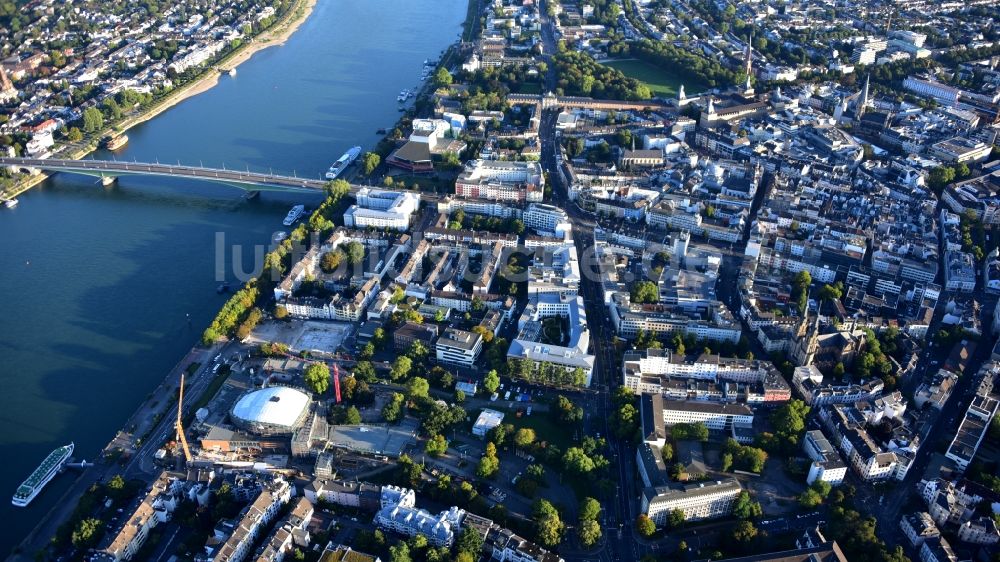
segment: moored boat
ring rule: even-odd
[[[74,442],[60,447],[51,452],[18,488],[13,497],[12,504],[19,507],[27,506],[53,478],[70,458],[75,448]]]
[[[349,165],[360,156],[362,150],[361,146],[354,146],[342,155],[329,169],[325,176],[327,179],[332,180],[340,176]]]
[[[284,220],[283,223],[286,226],[290,226],[293,224],[301,217],[305,210],[304,205],[296,205],[289,211]]]

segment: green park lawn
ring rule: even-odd
[[[674,74],[663,70],[658,67],[643,61],[633,59],[604,62],[605,65],[619,70],[628,77],[634,78],[646,84],[656,96],[667,98],[675,97],[679,87],[683,83],[687,95],[692,95],[702,91],[706,86],[696,80],[685,79],[679,74]]]

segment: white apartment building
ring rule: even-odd
[[[329,299],[291,297],[281,301],[290,315],[295,317],[328,320],[355,322],[360,321],[368,306],[378,293],[379,281],[378,277],[372,277],[361,286],[353,298],[346,298],[340,294],[335,295]]]
[[[695,320],[687,316],[668,312],[656,313],[635,312],[613,304],[608,307],[617,330],[623,337],[632,338],[640,331],[648,333],[672,333],[691,334],[700,339],[738,343],[742,333],[742,326],[732,318],[728,311],[719,308],[713,309],[713,318],[709,321]]]
[[[569,218],[566,212],[560,208],[555,206],[539,203],[530,203],[522,216],[522,220],[525,226],[534,230],[540,234],[554,236],[563,238],[571,230],[571,226]]]
[[[998,530],[996,523],[992,517],[984,516],[967,521],[961,525],[958,530],[958,537],[962,542],[985,545],[992,545],[1000,542],[1000,530]]]
[[[523,213],[520,207],[491,200],[477,199],[466,199],[449,196],[445,196],[437,203],[438,213],[449,215],[461,208],[466,213],[482,215],[503,218],[521,218]]]
[[[492,559],[501,562],[565,562],[557,554],[552,553],[537,545],[517,535],[513,531],[493,525],[489,530],[484,538],[484,550],[490,553]]]
[[[977,275],[977,271],[974,258],[970,253],[958,251],[946,251],[945,256],[945,288],[950,291],[971,292],[975,289]]]
[[[518,322],[519,333],[508,349],[508,359],[520,359],[533,361],[536,368],[544,362],[570,371],[582,369],[585,379],[584,385],[589,387],[596,358],[588,352],[590,335],[582,296],[578,295],[549,292],[533,294]],[[569,333],[566,345],[558,345],[541,342],[542,320],[551,317],[565,317]],[[529,282],[529,293],[533,284]]]
[[[292,487],[283,480],[277,479],[263,488],[255,500],[246,508],[240,521],[228,539],[210,559],[214,562],[241,562],[246,559],[252,547],[262,531],[267,529],[270,523],[280,511],[281,507],[291,499],[292,493]]]
[[[344,214],[345,226],[352,228],[387,228],[402,231],[408,230],[412,214],[418,210],[420,202],[420,194],[375,189],[363,186],[356,195],[357,204],[350,206]]]
[[[719,403],[703,401],[690,401],[662,400],[662,412],[664,423],[667,427],[680,423],[704,423],[709,430],[727,430],[734,426],[748,428],[752,427],[754,416],[752,409],[743,404]]]
[[[435,516],[425,510],[397,505],[385,507],[379,510],[375,517],[374,522],[381,527],[406,536],[424,535],[433,546],[451,546],[465,516],[465,511],[454,507]]]
[[[812,461],[807,477],[807,483],[811,484],[817,480],[825,481],[835,486],[842,483],[847,473],[847,466],[836,449],[826,438],[820,430],[806,431],[803,441],[803,448]]]
[[[927,540],[921,545],[919,553],[921,562],[957,562],[958,558],[953,551],[946,539],[942,537],[937,537],[933,539]]]
[[[150,531],[159,524],[169,521],[177,503],[176,497],[171,492],[171,487],[175,481],[163,473],[153,484],[142,501],[131,514],[124,514],[125,521],[122,526],[106,545],[100,549],[94,560],[98,562],[118,562],[132,559],[145,543]]]
[[[943,105],[952,107],[957,104],[962,92],[958,89],[939,82],[919,79],[912,77],[907,77],[902,84],[904,88],[921,96],[930,97],[935,99]]]
[[[623,386],[630,388],[636,393],[665,393],[665,386],[676,380],[693,379],[697,381],[732,382],[754,386],[753,398],[747,400],[765,402],[786,401],[791,398],[791,389],[773,365],[767,361],[724,358],[717,355],[703,355],[689,361],[686,357],[673,355],[669,350],[648,349],[626,352],[623,361]]]
[[[976,395],[971,402],[965,414],[962,422],[945,455],[949,459],[955,462],[959,469],[964,471],[971,463],[989,428],[991,421],[997,413],[1000,404],[997,400],[987,396]]]
[[[919,549],[922,544],[927,540],[940,537],[940,532],[931,516],[926,512],[915,512],[902,517],[900,521],[900,527],[912,547]]]
[[[700,520],[726,516],[731,513],[734,502],[742,490],[738,481],[732,477],[723,480],[670,486],[648,487],[643,492],[641,503],[641,510],[660,527],[664,525],[670,512],[676,509],[683,511],[686,520]]]
[[[436,352],[436,358],[438,362],[469,367],[473,366],[482,348],[483,340],[480,334],[452,328],[448,328],[438,339],[435,346]]]
[[[407,488],[391,485],[385,485],[381,487],[380,498],[380,507],[383,508],[395,505],[406,507],[415,507],[415,494],[414,490]]]

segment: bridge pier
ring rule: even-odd
[[[261,191],[257,190],[250,190],[245,194],[244,198],[248,201],[252,200],[259,199]]]
[[[115,184],[117,180],[117,176],[109,176],[101,175],[101,184],[106,187]]]

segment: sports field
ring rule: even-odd
[[[671,98],[675,96],[679,87],[683,84],[687,95],[692,95],[700,92],[705,88],[704,84],[694,80],[685,80],[680,74],[676,74],[665,71],[656,66],[640,60],[633,59],[612,61],[601,63],[619,70],[627,76],[639,80],[648,85],[655,96],[666,98]]]

